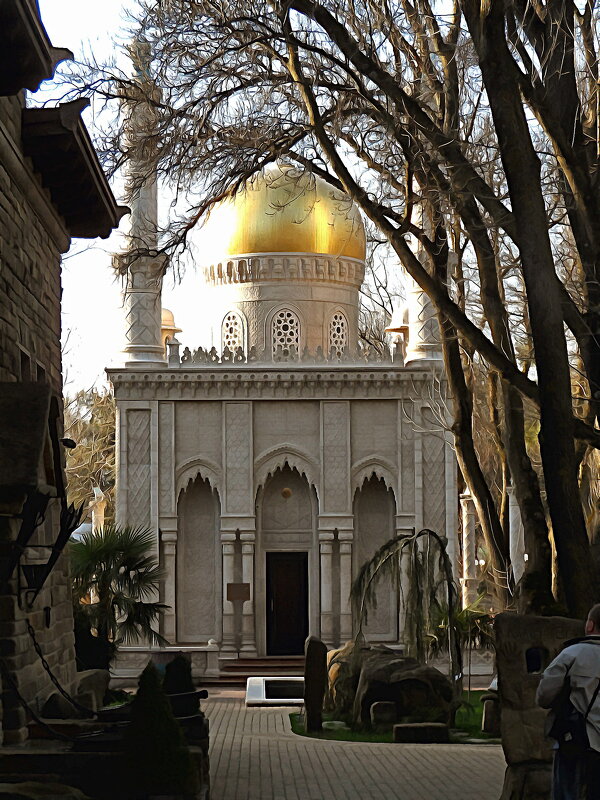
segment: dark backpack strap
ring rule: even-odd
[[[598,682],[592,697],[584,715],[584,719],[587,720],[589,714],[597,698],[600,691],[600,679],[599,677]]]

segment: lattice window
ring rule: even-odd
[[[300,326],[298,317],[294,312],[288,309],[283,309],[277,313],[273,319],[272,328],[272,347],[273,357],[285,359],[298,355],[300,338]]]
[[[348,327],[346,318],[341,312],[335,312],[330,320],[329,333],[329,350],[334,350],[338,357],[341,357],[348,344]]]
[[[243,322],[241,316],[238,312],[232,311],[225,316],[222,325],[222,349],[228,348],[234,354],[239,346],[244,350],[244,335]]]

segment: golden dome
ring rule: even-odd
[[[165,308],[162,308],[161,315],[161,327],[165,328],[169,328],[175,330],[175,325],[173,312]]]
[[[273,165],[252,179],[243,190],[234,197],[215,206],[201,232],[203,255],[213,264],[235,255],[275,253],[305,253],[354,258],[364,262],[366,250],[364,226],[359,212],[347,195],[335,189],[324,180],[288,165]]]
[[[182,330],[175,324],[173,312],[165,308],[162,308],[161,315],[161,338],[164,347],[166,344],[167,340],[171,340],[178,333]]]

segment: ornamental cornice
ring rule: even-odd
[[[305,253],[272,253],[268,254],[250,253],[231,256],[226,260],[209,266],[204,269],[204,281],[213,286],[237,284],[273,282],[299,283],[304,282],[340,283],[360,288],[364,279],[365,269],[364,262],[355,258]]]
[[[395,368],[389,365],[349,367],[344,365],[322,369],[311,367],[288,369],[277,368],[272,365],[255,368],[242,365],[237,369],[210,368],[165,370],[109,369],[106,373],[113,384],[116,400],[161,400],[306,399],[426,399],[431,377],[431,368]]]

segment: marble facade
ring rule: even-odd
[[[117,521],[156,530],[156,551],[167,574],[161,597],[170,606],[163,619],[163,633],[173,646],[192,650],[197,655],[197,673],[215,671],[214,651],[222,657],[275,655],[298,644],[281,640],[281,619],[335,647],[353,635],[349,588],[362,563],[394,534],[427,526],[447,536],[453,561],[457,552],[456,465],[450,441],[432,407],[432,393],[445,383],[431,307],[417,290],[411,292],[407,362],[399,354],[383,359],[358,352],[358,294],[364,274],[364,233],[352,219],[352,250],[321,253],[299,251],[296,228],[290,235],[298,249],[273,253],[268,233],[261,241],[262,253],[230,253],[206,268],[204,288],[213,298],[213,353],[185,348],[172,336],[159,364],[154,347],[160,332],[147,332],[149,316],[130,335],[137,346],[145,338],[150,346],[146,362],[139,359],[144,347],[126,347],[126,364],[108,371],[117,402],[118,429]],[[402,640],[402,624],[395,591],[383,585],[377,612],[370,616],[367,634],[372,641],[396,643]],[[290,555],[289,594],[285,595],[285,576],[277,566],[277,553]],[[139,655],[125,648],[119,662],[124,675]],[[128,282],[129,304],[135,304],[134,283]],[[304,569],[305,587],[293,582]],[[306,214],[299,227],[314,224]],[[174,331],[173,315],[164,316]]]

